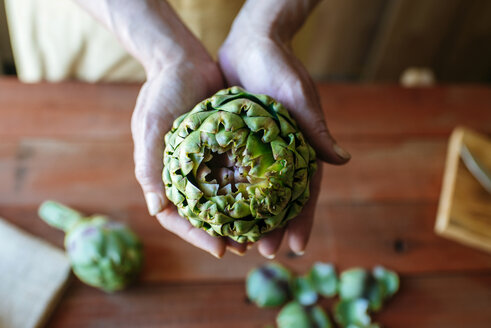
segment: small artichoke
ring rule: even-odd
[[[396,273],[380,266],[376,266],[371,273],[363,268],[354,268],[341,273],[339,285],[339,294],[341,299],[344,300],[364,299],[368,301],[369,310],[376,312],[382,308],[383,302],[395,294],[399,287],[399,279]]]
[[[371,318],[369,314],[369,301],[365,299],[359,298],[360,299],[346,300],[341,300],[336,303],[334,307],[334,315],[337,322],[341,327],[354,328],[375,328],[379,325],[371,323]]]
[[[311,305],[317,302],[318,298],[318,294],[312,281],[308,276],[300,276],[295,278],[293,286],[293,294],[296,301],[305,306]]]
[[[134,279],[141,269],[143,261],[142,245],[137,236],[127,227],[120,223],[112,221],[107,217],[102,215],[94,215],[86,218],[79,212],[53,201],[46,201],[39,207],[39,216],[50,225],[66,232],[64,244],[74,272],[77,277],[86,284],[99,288],[109,292],[122,289]]]
[[[176,119],[172,128],[165,137],[164,164],[163,177],[167,198],[176,205],[180,215],[188,219],[193,226],[203,229],[212,235],[229,237],[240,243],[257,241],[264,234],[283,225],[299,213],[309,198],[309,182],[316,168],[315,152],[305,139],[295,122],[284,107],[269,96],[251,94],[238,87],[234,87],[217,92],[213,97],[201,101],[189,112]]]
[[[315,290],[321,295],[325,297],[331,297],[336,295],[338,287],[338,280],[334,266],[330,263],[316,262],[312,267],[308,275],[310,280],[311,280]]]
[[[331,328],[332,326],[328,316],[320,306],[304,306],[297,302],[293,301],[283,307],[277,317],[277,322],[278,328]]]
[[[290,271],[278,263],[271,262],[250,271],[246,280],[246,290],[248,298],[259,307],[273,307],[282,305],[291,299],[291,292],[294,278]]]

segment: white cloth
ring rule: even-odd
[[[35,237],[20,230],[0,218],[0,328],[19,328],[42,327],[61,294],[70,274],[70,264],[64,252]]]

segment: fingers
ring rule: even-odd
[[[322,111],[320,102],[315,85],[303,67],[297,67],[290,72],[290,78],[285,81],[278,92],[278,101],[283,102],[287,107],[299,125],[302,131],[315,150],[318,158],[325,162],[333,164],[343,164],[350,160],[351,156],[348,152],[337,143],[329,131]]]
[[[287,234],[287,241],[291,250],[298,255],[303,255],[305,249],[309,239],[313,223],[316,205],[318,199],[322,177],[322,163],[318,162],[318,169],[311,181],[311,196],[298,217],[295,218],[288,223]]]
[[[206,231],[193,227],[190,222],[179,215],[174,207],[168,207],[156,215],[157,219],[164,228],[177,235],[184,240],[197,247],[209,253],[218,258],[220,258],[224,255],[226,247],[225,239],[209,235]]]
[[[302,131],[306,136],[312,146],[316,150],[316,154],[318,158],[327,163],[339,165],[344,164],[352,158],[349,152],[339,145],[331,135],[323,118],[316,113],[309,113],[305,116],[312,118],[310,125],[302,129]]]
[[[265,236],[261,238],[258,242],[258,250],[261,255],[268,259],[274,259],[282,241],[285,228],[280,228],[282,229],[277,229],[270,232]]]
[[[148,210],[151,215],[155,215],[164,209],[168,202],[165,196],[162,179],[162,174],[163,164],[162,160],[164,144],[164,132],[167,131],[162,122],[160,102],[155,100],[151,92],[151,85],[146,83],[139,94],[136,107],[132,117],[132,132],[134,143],[134,151],[135,173],[138,182],[143,190]]]
[[[239,243],[229,238],[226,238],[226,249],[231,252],[237,255],[241,256],[245,255],[245,254],[247,250],[247,243]]]

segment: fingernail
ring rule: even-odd
[[[343,148],[336,143],[333,146],[333,148],[336,154],[340,157],[346,160],[349,160],[351,157],[351,155]]]
[[[153,216],[160,212],[163,209],[161,197],[156,193],[154,192],[149,192],[145,194],[145,198],[149,214]]]
[[[305,251],[301,250],[303,251],[294,251],[295,255],[298,256],[303,256],[305,253]]]
[[[254,245],[254,243],[248,243],[246,247],[247,250],[251,249]]]
[[[221,256],[220,255],[216,253],[211,252],[209,253],[218,259],[221,259],[223,257]]]
[[[276,256],[276,254],[262,254],[264,257],[270,260],[274,259]]]
[[[245,252],[241,252],[238,250],[232,247],[228,246],[227,245],[227,250],[228,250],[233,253],[239,256],[244,256],[245,254]]]

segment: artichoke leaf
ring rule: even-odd
[[[248,128],[252,131],[257,133],[261,130],[263,131],[263,135],[261,139],[263,143],[268,143],[274,140],[278,136],[280,131],[276,122],[273,118],[268,117],[264,117],[258,116],[260,117],[244,117],[243,119]]]
[[[166,195],[168,199],[178,207],[184,202],[185,198],[179,190],[173,185],[170,187],[166,188]]]
[[[264,227],[262,228],[262,232],[270,231],[271,229],[272,228],[279,225],[283,220],[288,210],[288,208],[285,208],[285,209],[276,215],[271,217],[266,218],[263,220],[264,224]]]
[[[307,187],[308,181],[308,173],[306,168],[296,170],[294,176],[292,192],[292,200],[295,200],[302,195],[305,191]]]
[[[173,174],[171,175],[171,179],[172,185],[173,185],[182,193],[186,194],[186,191],[187,179],[181,175],[177,174]]]
[[[203,196],[203,192],[193,184],[193,183],[186,179],[182,179],[185,181],[186,181],[185,192],[186,198],[189,200],[198,200]]]
[[[210,133],[216,133],[220,130],[220,125],[224,127],[226,131],[234,131],[241,128],[245,126],[245,124],[240,115],[223,111],[219,111],[209,116],[202,124],[199,129],[200,131]]]
[[[246,201],[241,200],[237,200],[233,205],[228,207],[227,210],[228,214],[233,218],[237,219],[246,217],[251,215],[250,207],[249,206]]]

